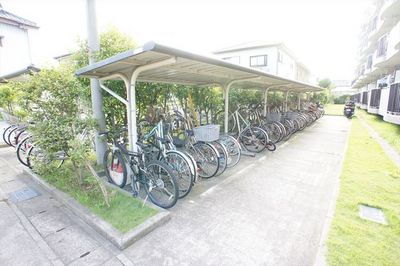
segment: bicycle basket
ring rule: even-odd
[[[208,142],[215,141],[219,139],[220,125],[203,125],[205,126],[201,126],[194,128],[193,129],[194,135],[197,141],[204,141]]]

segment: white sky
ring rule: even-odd
[[[358,34],[366,9],[370,4],[370,0],[225,0],[148,0],[144,1],[114,0],[97,0],[97,15],[99,32],[113,26],[132,37],[139,45],[151,40],[167,45],[205,54],[218,49],[241,43],[256,41],[283,41],[305,65],[309,67],[315,77],[335,79],[352,79],[357,57]],[[32,35],[32,51],[35,64],[49,62],[52,57],[74,50],[78,36],[86,38],[86,0],[0,0],[5,10],[36,22],[41,28]]]

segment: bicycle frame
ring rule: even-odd
[[[164,133],[163,126],[164,128],[164,123],[162,119],[157,123],[157,124],[148,134],[144,136],[144,139],[147,140],[152,136],[156,136],[157,146],[159,150],[158,158],[167,156],[168,151],[173,151],[178,153],[189,162],[190,171],[193,176],[194,176],[195,180],[197,180],[197,172],[194,167],[194,159],[190,158],[187,154],[182,153],[182,152],[177,150],[175,146],[172,142],[172,140],[171,136],[167,135],[167,137],[165,138]],[[170,141],[167,145],[161,141],[162,139],[168,139]]]

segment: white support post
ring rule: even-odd
[[[137,135],[136,112],[136,94],[135,90],[136,86],[136,81],[138,77],[141,72],[149,70],[158,68],[164,66],[173,64],[177,61],[176,57],[171,58],[141,66],[138,67],[132,72],[130,80],[130,84],[128,84],[128,89],[127,93],[128,99],[128,125],[129,149],[133,151],[137,151],[136,143],[137,141]]]
[[[287,90],[286,93],[285,108],[285,112],[289,111],[288,110],[288,100],[289,92],[292,90]]]
[[[228,127],[229,111],[229,94],[230,86],[229,84],[223,87],[224,95],[224,131],[227,135],[228,131]]]
[[[284,87],[290,84],[288,83],[284,84],[283,84],[271,86],[267,87],[264,93],[264,106],[263,115],[266,116],[268,101],[268,91],[271,89],[275,88]]]
[[[301,106],[301,101],[300,94],[302,93],[298,93],[298,110],[300,110]]]
[[[227,133],[228,133],[228,128],[229,110],[229,92],[232,85],[236,83],[249,80],[253,80],[259,78],[258,76],[255,77],[239,79],[232,80],[225,85],[223,87],[224,106],[224,132]]]
[[[267,112],[268,96],[268,92],[271,87],[270,87],[266,88],[266,89],[264,93],[264,101],[263,116],[265,117]]]

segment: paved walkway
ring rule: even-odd
[[[313,265],[317,254],[327,214],[338,183],[340,168],[347,140],[350,122],[343,117],[324,117],[313,126],[297,136],[274,153],[267,153],[254,159],[250,158],[241,163],[242,169],[236,169],[220,184],[197,195],[203,189],[197,189],[187,200],[180,202],[172,209],[173,217],[169,223],[153,232],[124,251],[129,258],[140,265]]]
[[[240,165],[220,177],[208,180],[196,185],[193,192],[186,199],[179,202],[171,211],[173,216],[170,222],[154,231],[122,252],[96,233],[22,174],[11,148],[0,149],[0,227],[5,234],[0,234],[0,265],[7,265],[117,265],[134,263],[140,265],[313,265],[319,248],[328,211],[338,185],[338,178],[350,123],[343,117],[324,117],[312,126],[283,145],[274,153],[265,153],[254,158],[244,158]],[[9,193],[28,186],[36,190],[42,195],[20,203],[13,203],[9,198]]]

